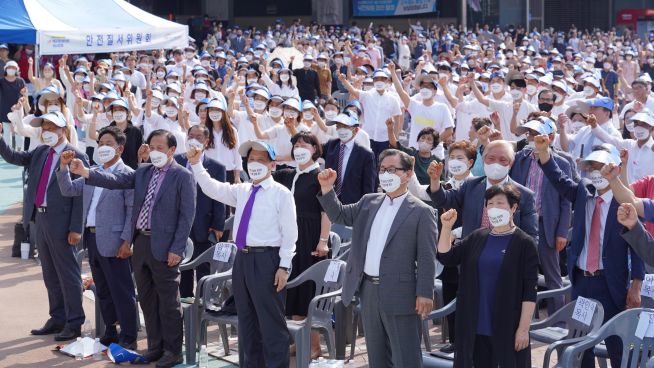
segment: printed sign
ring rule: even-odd
[[[582,297],[578,297],[574,309],[572,318],[583,323],[588,326],[590,326],[592,319],[597,303],[589,299]]]
[[[338,275],[339,277],[341,263],[336,261],[332,261],[329,266],[325,275],[324,280],[326,282],[337,282],[338,280]]]
[[[213,259],[217,261],[224,262],[229,262],[230,257],[232,248],[230,243],[218,243],[215,245]]]

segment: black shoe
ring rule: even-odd
[[[176,354],[166,351],[161,358],[156,364],[156,368],[171,368],[179,364],[183,364],[183,357],[181,353],[177,354]]]
[[[448,354],[454,353],[455,349],[455,345],[452,343],[445,345],[439,349],[440,352]]]
[[[44,335],[55,334],[59,333],[64,329],[64,325],[59,325],[55,323],[50,320],[48,320],[44,325],[44,326],[38,329],[34,329],[30,331],[31,335]]]
[[[55,342],[56,341],[66,341],[76,339],[76,338],[81,336],[81,327],[65,327],[61,332],[54,337]]]
[[[153,362],[158,361],[163,356],[164,352],[161,350],[158,350],[154,351],[149,351],[143,355],[145,361],[150,363]]]
[[[118,343],[119,341],[118,337],[116,336],[107,336],[105,335],[99,340],[102,345],[108,346],[113,343]]]
[[[134,341],[130,342],[119,342],[119,345],[124,348],[130,350],[136,351],[137,349],[137,341]]]

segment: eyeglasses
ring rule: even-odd
[[[397,170],[398,171],[406,171],[405,169],[401,168],[392,167],[384,168],[383,167],[379,169],[379,174],[389,173],[390,174],[395,174]]]

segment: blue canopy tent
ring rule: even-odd
[[[122,0],[2,0],[0,15],[0,42],[14,43],[35,44],[37,55],[71,54],[132,51],[182,47],[188,44],[188,27],[150,14]]]

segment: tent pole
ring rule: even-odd
[[[37,78],[41,78],[40,71],[40,56],[41,58],[40,52],[39,35],[37,30],[37,35],[35,45],[35,51],[34,55],[35,59],[34,63],[35,71],[34,71]]]

